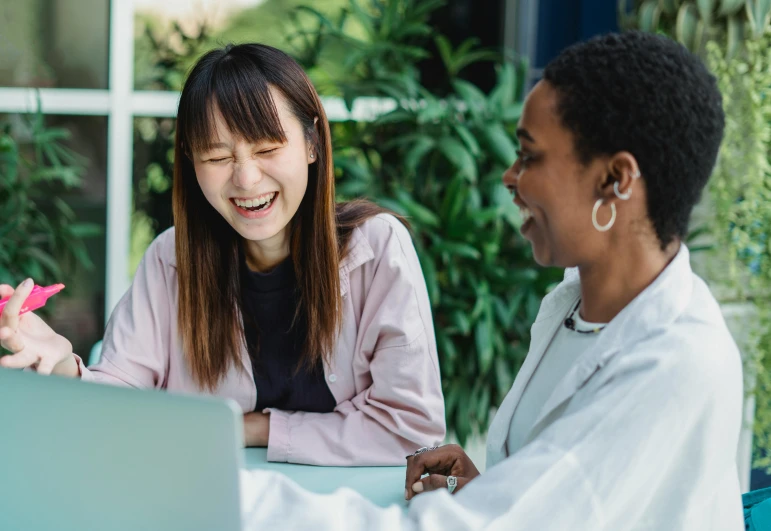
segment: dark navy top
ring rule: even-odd
[[[299,294],[292,261],[290,257],[268,273],[260,273],[249,270],[242,254],[241,271],[242,309],[247,345],[252,364],[257,393],[255,411],[270,407],[288,411],[329,412],[334,410],[336,401],[327,385],[321,361],[311,371],[302,366],[296,371],[307,333],[307,323],[304,315],[299,315],[295,323],[295,311],[299,302]]]

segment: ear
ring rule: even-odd
[[[318,157],[318,154],[314,145],[315,142],[307,138],[309,144],[308,157],[308,164],[311,164],[317,161]],[[319,137],[318,127],[318,123],[319,117],[318,116],[314,117],[313,126],[315,130],[315,135],[318,140]]]
[[[641,176],[638,164],[634,155],[626,151],[622,151],[615,154],[608,159],[606,165],[606,174],[600,185],[600,196],[608,200],[625,200],[624,198],[630,197],[636,187],[640,185],[635,183]]]

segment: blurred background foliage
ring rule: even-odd
[[[78,268],[92,270],[94,266],[85,245],[85,239],[102,234],[100,225],[77,220],[73,208],[60,196],[65,192],[79,187],[87,164],[86,160],[62,143],[71,137],[67,129],[47,126],[43,115],[39,112],[28,116],[12,115],[0,122],[0,219],[4,220],[0,228],[0,283],[15,285],[22,279],[33,278],[38,285],[50,285],[72,277]],[[39,311],[49,316],[55,300]]]
[[[747,333],[741,342],[745,368],[745,389],[755,400],[755,414],[753,446],[754,466],[771,471],[771,241],[767,235],[771,223],[771,0],[619,0],[619,20],[622,27],[661,33],[675,39],[703,58],[716,77],[722,93],[726,119],[724,138],[717,164],[710,182],[707,202],[712,240],[717,243],[715,252],[710,255],[711,267],[707,268],[706,274],[724,309],[734,305],[750,307],[752,317],[741,324]]]
[[[143,53],[142,88],[177,90],[189,68],[203,51],[227,42],[260,41],[280,47],[295,57],[310,75],[322,95],[341,95],[351,110],[359,98],[376,97],[386,100],[388,111],[371,120],[336,122],[331,126],[340,200],[364,196],[409,217],[433,307],[449,428],[462,443],[473,433],[485,433],[491,410],[503,400],[528,350],[530,328],[544,294],[561,279],[562,271],[536,268],[527,242],[519,234],[520,216],[501,180],[502,172],[516,159],[515,127],[523,105],[525,63],[479,47],[475,40],[468,40],[455,47],[430,24],[430,14],[443,5],[443,0],[331,0],[305,5],[300,2],[268,2],[234,16],[218,34],[203,25],[190,32],[174,24],[161,34],[149,25],[138,35]],[[142,118],[137,120],[135,141],[147,145],[142,160],[135,160],[136,205],[132,235],[132,259],[135,265],[152,237],[171,224],[170,202],[173,119]],[[463,78],[464,68],[479,63],[496,72],[497,84],[487,93]],[[442,79],[421,79],[421,61],[440,56],[443,67]]]

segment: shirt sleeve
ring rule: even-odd
[[[174,243],[173,232],[169,231],[158,237],[147,250],[138,268],[131,286],[118,303],[109,320],[104,336],[100,361],[89,369],[78,357],[79,368],[84,381],[121,385],[137,388],[162,388],[166,378],[170,348],[171,320],[176,318],[172,313],[170,302],[175,295],[171,283],[176,281],[176,277],[170,278],[171,268],[167,262],[169,252],[173,251]]]

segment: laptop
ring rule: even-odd
[[[128,389],[0,368],[0,529],[34,531],[130,531],[180,531],[203,530],[240,531],[239,470],[242,458],[242,413],[234,402],[212,398],[175,395],[159,391]]]

